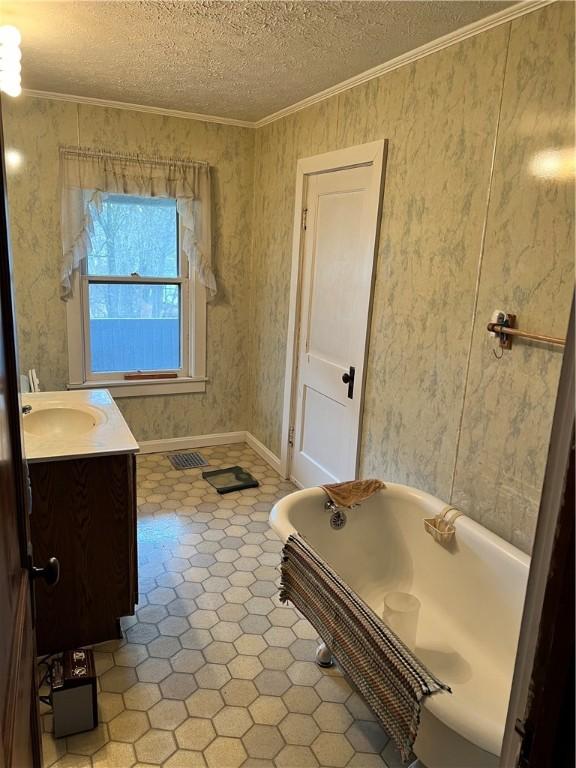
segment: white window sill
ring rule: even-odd
[[[206,391],[206,379],[181,377],[177,379],[164,379],[140,381],[105,380],[80,383],[68,383],[67,390],[88,389],[108,389],[111,395],[116,398],[137,397],[158,395],[192,393],[201,393]]]

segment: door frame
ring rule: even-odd
[[[559,755],[573,740],[558,727],[562,717],[561,709],[567,698],[573,703],[572,691],[561,690],[563,681],[574,676],[569,664],[573,659],[574,627],[573,581],[574,489],[575,372],[575,296],[573,295],[571,311],[558,388],[531,562],[500,762],[500,767],[521,766],[532,768],[564,764],[550,759],[555,749]]]
[[[371,200],[377,207],[377,223],[374,233],[372,248],[374,255],[364,358],[366,363],[370,337],[370,329],[376,267],[376,255],[381,218],[385,163],[388,142],[384,139],[299,159],[297,163],[292,246],[292,257],[288,325],[285,371],[280,463],[280,473],[285,479],[289,477],[291,467],[290,430],[295,414],[298,366],[298,339],[304,242],[303,238],[307,181],[309,176],[372,164],[380,182],[375,186]],[[359,437],[361,433],[366,373],[359,392],[360,402]],[[356,460],[356,468],[358,465],[360,443],[359,439]]]
[[[18,582],[13,626],[3,627],[3,631],[12,632],[12,646],[10,650],[11,666],[6,688],[7,700],[0,703],[6,709],[0,713],[0,766],[7,757],[9,763],[4,768],[15,765],[12,750],[22,746],[22,736],[31,738],[32,768],[39,768],[42,764],[42,746],[37,685],[36,648],[34,625],[33,587],[30,576],[32,561],[29,526],[29,516],[31,512],[31,499],[27,465],[24,453],[19,386],[17,333],[15,317],[14,284],[10,242],[7,190],[4,155],[5,146],[2,117],[2,102],[0,98],[0,292],[2,312],[0,319],[0,333],[3,337],[5,360],[6,400],[5,405],[8,423],[7,440],[12,461],[14,484],[16,525],[20,554],[21,573],[14,580]],[[18,720],[16,708],[8,709],[10,703],[14,704],[22,696],[21,679],[27,661],[32,661],[29,722],[25,724]],[[27,637],[26,628],[31,636]]]

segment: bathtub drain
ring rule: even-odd
[[[331,514],[330,520],[330,524],[333,529],[338,530],[344,527],[347,521],[346,513],[338,509]]]

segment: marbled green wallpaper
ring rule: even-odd
[[[389,142],[371,332],[361,450],[361,473],[416,486],[455,504],[505,538],[529,552],[535,526],[561,358],[557,349],[518,343],[498,361],[484,326],[495,308],[516,312],[522,327],[557,335],[565,334],[573,284],[574,224],[573,183],[534,177],[529,168],[538,151],[574,146],[574,9],[571,3],[557,3],[432,55],[257,130],[26,97],[3,102],[7,145],[23,152],[24,164],[8,176],[22,370],[37,366],[44,389],[61,389],[67,382],[65,309],[58,297],[59,252],[58,145],[76,143],[113,150],[186,156],[209,161],[215,166],[215,265],[222,293],[208,310],[208,384],[206,393],[123,399],[118,401],[138,440],[247,429],[279,455],[287,326],[296,163],[298,158],[383,138]]]
[[[514,344],[513,351],[497,361],[491,351],[493,345],[485,331],[485,320],[495,307],[513,309],[521,327],[554,336],[565,336],[574,278],[575,233],[574,228],[574,184],[539,178],[529,171],[538,154],[549,149],[574,149],[574,5],[564,3],[513,22],[495,159],[495,170],[488,208],[477,311],[472,338],[469,375],[452,496],[453,504],[473,511],[478,520],[527,551],[531,547],[539,505],[562,354],[558,347],[522,343]]]
[[[21,369],[37,368],[43,390],[63,389],[68,381],[65,305],[59,300],[60,237],[59,230],[58,145],[69,144],[164,156],[182,156],[207,161],[214,166],[214,195],[213,218],[214,265],[220,288],[219,296],[208,305],[208,332],[207,361],[209,381],[205,393],[117,399],[120,406],[137,439],[146,440],[246,429],[248,425],[248,374],[244,347],[248,318],[249,277],[247,269],[251,244],[254,130],[109,108],[25,97],[3,101],[6,146],[22,152],[23,164],[8,173],[9,208],[13,251]]]
[[[529,552],[535,527],[561,357],[557,349],[519,343],[497,362],[485,326],[494,308],[517,312],[521,326],[556,335],[565,334],[573,285],[574,221],[572,184],[534,178],[529,167],[534,154],[550,147],[573,147],[574,67],[574,7],[561,2],[446,49],[258,130],[255,153],[255,204],[251,322],[251,431],[276,454],[280,452],[281,423],[296,161],[301,157],[383,138],[389,140],[361,444],[361,473],[415,486],[454,503],[499,534]]]

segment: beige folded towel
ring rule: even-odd
[[[369,479],[365,480],[357,480],[325,485],[321,486],[332,502],[338,507],[342,507],[349,508],[364,501],[378,491],[386,488],[385,484],[381,481],[376,479]]]

